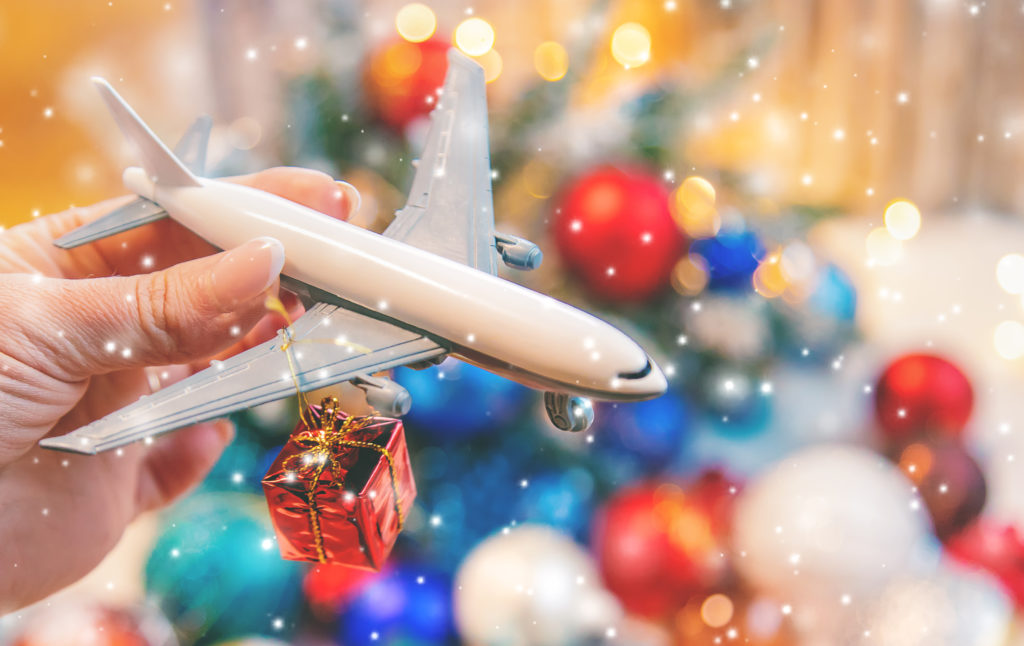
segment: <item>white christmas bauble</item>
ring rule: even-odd
[[[859,447],[835,444],[803,449],[773,466],[744,490],[737,504],[734,537],[735,562],[743,575],[756,586],[793,605],[837,604],[844,598],[861,599],[879,589],[894,576],[935,557],[926,509],[897,467],[879,455]]]
[[[464,641],[473,646],[566,646],[614,634],[622,612],[613,596],[602,587],[597,570],[586,551],[567,537],[548,527],[524,525],[488,538],[472,551],[460,567],[456,577],[454,599],[456,625]]]
[[[875,646],[1001,646],[1005,644],[1013,614],[1013,605],[996,583],[988,576],[947,564],[925,577],[902,578],[892,582],[867,604],[866,611],[859,614],[849,627],[847,641],[851,644],[871,644]]]

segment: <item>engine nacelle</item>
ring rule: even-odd
[[[505,264],[512,268],[523,270],[532,270],[539,267],[543,258],[543,253],[535,243],[513,235],[500,233],[495,235],[496,246]]]
[[[352,380],[353,384],[364,391],[368,403],[374,410],[387,417],[400,417],[404,415],[410,410],[412,401],[411,396],[405,388],[390,379],[379,377],[362,376]]]
[[[578,432],[588,429],[594,421],[594,412],[592,402],[584,397],[571,396],[564,393],[545,392],[544,397],[545,408],[550,420],[555,427],[563,431]]]

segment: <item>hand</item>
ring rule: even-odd
[[[262,237],[222,254],[170,218],[68,251],[52,246],[52,240],[124,203],[123,199],[52,215],[15,227],[0,236],[0,615],[44,597],[87,574],[117,542],[127,524],[140,513],[166,504],[200,481],[233,437],[233,426],[224,420],[200,424],[159,438],[150,446],[136,444],[96,456],[79,456],[40,449],[36,444],[43,436],[64,434],[120,408],[152,390],[146,367],[183,363],[167,371],[180,375],[208,365],[209,358],[219,353],[231,354],[267,339],[278,326],[265,309],[265,296],[276,293],[284,254],[278,241]],[[310,170],[278,168],[234,180],[282,196],[341,219],[348,218],[359,197],[352,187]]]

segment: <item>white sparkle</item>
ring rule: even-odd
[[[245,56],[247,60],[251,61],[255,61],[258,57],[258,50],[254,48],[250,48],[246,50]]]
[[[308,39],[305,37],[297,37],[294,42],[294,47],[299,50],[303,50],[307,49],[308,45]]]

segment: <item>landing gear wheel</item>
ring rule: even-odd
[[[572,432],[578,432],[588,429],[594,421],[594,413],[591,401],[583,397],[576,397],[563,393],[545,392],[544,401],[547,414],[553,425],[560,430]]]

